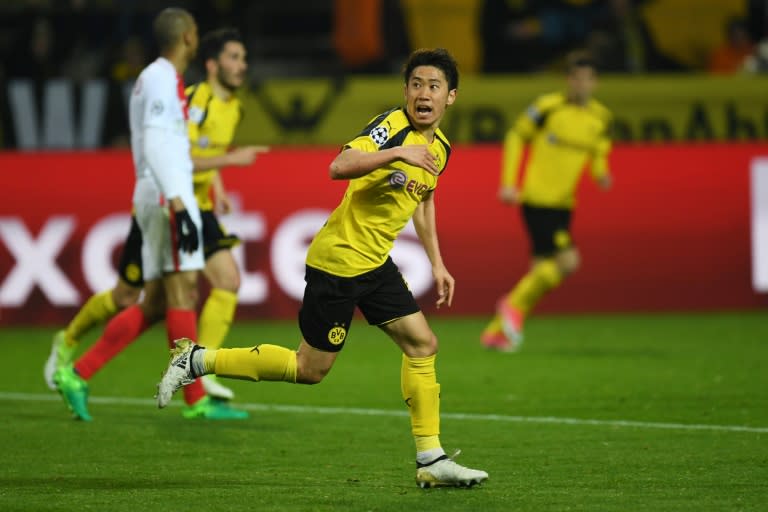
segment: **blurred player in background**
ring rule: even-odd
[[[247,146],[227,152],[242,117],[242,105],[234,93],[245,82],[247,66],[245,45],[238,31],[226,28],[211,32],[202,39],[200,51],[208,79],[186,89],[190,106],[189,133],[195,170],[193,178],[196,198],[201,211],[204,247],[206,262],[204,274],[212,288],[201,312],[198,343],[217,349],[223,344],[234,316],[237,303],[237,294],[240,284],[240,274],[231,249],[241,242],[236,236],[227,234],[218,221],[216,213],[226,214],[231,212],[231,205],[219,172],[220,167],[251,165],[258,153],[268,149],[260,146]],[[233,399],[234,393],[210,375],[202,378],[207,394],[223,399]]]
[[[194,193],[200,209],[205,261],[204,273],[213,289],[202,311],[200,322],[200,337],[206,339],[209,345],[218,346],[223,342],[234,314],[239,283],[239,272],[230,250],[239,240],[225,233],[215,217],[210,189],[214,188],[215,206],[223,213],[229,212],[230,205],[217,170],[220,166],[249,165],[263,148],[245,147],[226,153],[241,116],[240,101],[232,94],[244,81],[246,68],[245,49],[239,34],[231,29],[222,29],[205,35],[199,48],[207,73],[207,81],[187,88],[189,111],[188,133],[190,141],[193,164],[196,171]],[[114,289],[92,296],[65,331],[57,333],[45,371],[46,381],[55,387],[54,372],[69,390],[76,416],[88,419],[86,381],[150,325],[163,317],[162,308],[151,308],[147,300],[141,307],[135,305],[143,286],[142,233],[134,215],[130,232],[124,248],[119,269],[120,277]],[[230,407],[219,401],[234,398],[232,391],[214,381],[203,380],[206,393],[217,400],[196,400],[193,407],[184,410],[184,416],[223,419],[247,417],[247,413]],[[124,321],[113,321],[108,324],[101,339],[72,366],[70,364],[79,339],[91,327],[114,316],[118,309],[132,312],[131,317],[143,316],[142,329],[125,330]]]
[[[487,348],[503,351],[514,351],[522,341],[524,321],[544,295],[561,284],[564,278],[578,269],[580,256],[571,236],[570,227],[576,188],[585,165],[590,162],[592,176],[602,188],[609,189],[611,182],[607,161],[611,145],[608,133],[611,113],[592,97],[597,81],[595,64],[588,54],[575,52],[567,57],[567,92],[542,95],[520,115],[505,139],[499,198],[503,203],[511,205],[519,204],[532,248],[531,267],[510,293],[499,301],[496,315],[482,333],[481,341]],[[523,178],[522,189],[518,189],[518,174],[526,142],[531,146]]]
[[[459,75],[454,59],[444,49],[414,51],[404,69],[406,106],[379,115],[330,163],[330,178],[351,180],[342,201],[316,235],[309,248],[306,261],[306,287],[298,321],[303,338],[297,351],[274,345],[263,344],[247,348],[209,350],[179,339],[168,369],[158,385],[158,406],[165,407],[178,388],[208,373],[231,378],[311,384],[319,383],[332,367],[345,342],[356,305],[369,323],[385,331],[402,350],[401,391],[409,410],[417,454],[417,481],[420,486],[469,486],[487,479],[487,472],[461,467],[445,454],[439,439],[439,409],[440,387],[436,380],[435,363],[438,342],[389,253],[399,232],[412,217],[418,235],[431,262],[438,293],[437,307],[453,302],[454,280],[443,263],[436,234],[434,191],[450,155],[450,145],[438,127],[448,105],[455,101]]]

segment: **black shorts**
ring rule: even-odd
[[[570,232],[572,210],[531,206],[523,203],[521,210],[524,222],[528,233],[532,248],[532,252],[535,257],[547,257],[552,256],[558,252],[573,246],[573,242]]]
[[[135,217],[132,215],[130,230],[123,248],[118,268],[119,277],[132,286],[139,288],[144,286],[142,259],[142,234]],[[230,249],[240,243],[239,238],[235,235],[228,234],[220,224],[212,211],[201,211],[204,251],[206,260],[219,250]]]
[[[316,349],[331,352],[338,352],[343,348],[353,317],[355,306],[359,308],[370,325],[381,325],[420,311],[419,307],[397,267],[389,257],[386,262],[378,268],[355,277],[339,277],[307,266],[305,277],[306,285],[302,305],[298,315],[300,329],[306,342]]]
[[[201,213],[204,251],[205,259],[209,258],[215,253],[221,250],[228,250],[238,245],[241,241],[236,235],[228,234],[225,229],[221,226],[213,211],[209,210],[202,210]]]

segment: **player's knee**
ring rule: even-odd
[[[189,280],[185,278],[177,280],[165,288],[167,304],[169,308],[193,309],[197,306],[199,298],[199,293],[196,280]]]
[[[579,256],[578,255],[565,262],[561,269],[564,275],[568,275],[574,273],[579,269],[581,264]]]
[[[138,303],[141,291],[141,289],[127,286],[119,286],[114,289],[112,294],[115,306],[120,310],[125,309]]]
[[[564,276],[571,274],[577,271],[581,264],[581,259],[579,253],[575,251],[572,251],[565,254],[560,255],[557,259],[557,263],[560,271]]]
[[[139,305],[145,318],[149,323],[153,323],[159,321],[165,316],[166,302],[162,297],[145,297],[145,300],[140,303]]]
[[[186,297],[186,301],[182,302],[182,306],[191,309],[195,309],[199,303],[200,293],[196,286],[187,291]]]
[[[241,277],[236,262],[229,252],[220,251],[213,254],[206,263],[205,274],[206,278],[213,288],[225,290],[234,293],[238,293],[241,283]]]
[[[416,337],[403,347],[405,354],[409,357],[428,357],[437,353],[438,349],[438,340],[436,336],[433,332],[430,331],[422,336]]]
[[[304,367],[299,363],[297,366],[297,371],[296,382],[302,384],[309,384],[311,385],[320,383],[329,372],[330,368]]]
[[[429,336],[425,340],[425,341],[422,345],[423,350],[428,352],[427,356],[436,354],[438,350],[438,338],[434,333],[430,332]]]
[[[233,272],[227,273],[220,282],[220,286],[215,287],[234,293],[238,293],[241,283],[239,272],[235,271]]]

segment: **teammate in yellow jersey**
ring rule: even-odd
[[[385,331],[402,350],[401,391],[409,410],[416,447],[417,470],[416,479],[420,486],[471,486],[488,478],[487,472],[461,467],[445,454],[439,439],[439,409],[440,387],[436,380],[435,363],[438,342],[390,255],[395,238],[411,217],[431,263],[438,294],[437,307],[452,304],[455,282],[443,263],[437,238],[434,193],[450,155],[450,145],[438,127],[447,107],[455,101],[459,77],[454,59],[443,49],[415,51],[404,67],[406,107],[391,110],[374,118],[358,136],[349,142],[330,165],[330,178],[350,181],[343,199],[316,235],[307,253],[304,297],[298,323],[303,337],[297,351],[269,344],[240,348],[210,350],[181,339],[172,353],[171,363],[158,386],[158,405],[165,408],[175,391],[200,376],[214,373],[221,377],[309,384],[319,383],[332,367],[347,338],[355,307],[360,309],[368,322]]]
[[[193,160],[196,170],[193,176],[195,194],[201,211],[206,265],[203,272],[211,286],[211,292],[201,312],[198,342],[212,348],[219,348],[223,343],[235,314],[240,278],[239,270],[230,249],[240,243],[237,237],[226,233],[216,218],[214,207],[221,213],[229,213],[232,207],[219,174],[219,167],[235,165],[248,165],[266,148],[259,146],[248,146],[228,152],[242,116],[242,105],[234,93],[244,83],[247,66],[245,48],[239,33],[233,29],[220,29],[206,35],[201,42],[200,52],[206,67],[207,80],[191,86],[186,90],[189,108],[189,135]],[[222,385],[213,375],[202,378],[207,394],[228,400],[234,397],[232,390]]]
[[[205,262],[204,274],[213,288],[200,314],[199,337],[207,346],[218,347],[223,343],[235,312],[240,275],[230,249],[240,241],[236,237],[227,234],[217,221],[214,210],[226,214],[231,207],[218,171],[220,167],[250,165],[265,147],[247,146],[228,151],[242,114],[240,102],[234,95],[235,90],[243,83],[247,66],[245,50],[240,34],[235,29],[221,29],[209,33],[202,38],[198,52],[205,66],[207,77],[205,81],[189,87],[186,91],[190,117],[188,128],[194,170],[194,191],[201,212]],[[45,380],[51,389],[56,390],[53,374],[71,363],[81,337],[93,327],[107,321],[119,312],[137,303],[144,283],[142,276],[142,235],[134,217],[121,257],[118,281],[113,289],[92,296],[65,329],[56,333],[50,355],[44,369]],[[213,398],[229,401],[234,395],[232,390],[209,378],[202,380],[206,393]],[[95,352],[80,369],[85,380],[109,360]],[[231,415],[238,410],[219,408],[203,414],[216,416],[219,409]],[[150,323],[160,318],[146,318]]]
[[[586,53],[576,52],[569,56],[567,64],[567,92],[540,96],[518,119],[505,138],[499,199],[507,205],[520,204],[522,215],[529,237],[533,254],[531,267],[510,293],[499,301],[496,314],[481,336],[482,343],[489,349],[512,351],[518,348],[523,338],[523,325],[533,308],[545,294],[559,285],[565,277],[577,270],[581,258],[570,234],[570,223],[575,201],[575,189],[585,167],[589,162],[592,176],[602,188],[609,189],[611,181],[606,160],[611,146],[608,133],[611,113],[591,96],[597,84],[595,64]],[[530,153],[523,177],[522,189],[518,189],[518,173],[525,143],[530,144]]]

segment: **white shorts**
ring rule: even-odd
[[[202,223],[199,211],[194,202],[194,207],[187,210],[191,218],[198,228],[198,237],[200,242],[197,250],[193,253],[184,252],[174,245],[169,216],[168,207],[163,205],[141,202],[134,203],[135,216],[142,234],[142,254],[143,276],[145,281],[149,281],[162,278],[164,274],[183,271],[202,270],[205,266],[202,233]]]

